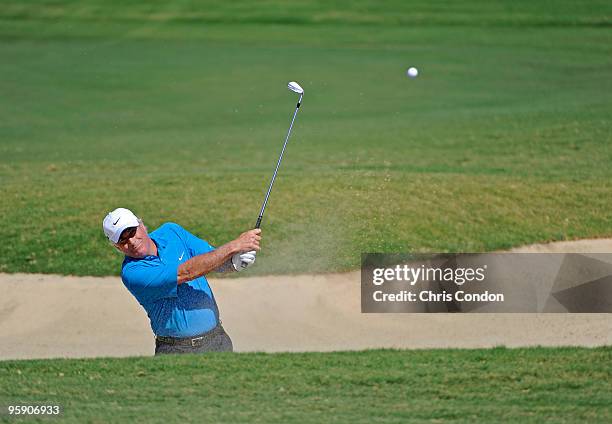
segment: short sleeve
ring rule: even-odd
[[[129,291],[142,303],[146,303],[155,302],[161,299],[166,298],[177,297],[178,263],[167,264],[160,261],[153,263],[127,265],[122,272],[122,279]]]

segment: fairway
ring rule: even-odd
[[[264,243],[254,274],[343,271],[358,268],[360,252],[429,251],[488,251],[536,242],[612,235],[611,137],[612,43],[610,2],[555,2],[554,9],[528,1],[491,3],[476,0],[449,7],[421,2],[347,2],[339,9],[318,1],[294,7],[271,1],[254,10],[240,1],[229,6],[155,2],[123,4],[108,2],[4,2],[0,12],[0,179],[1,253],[0,271],[95,275],[118,274],[120,257],[108,247],[99,227],[105,212],[120,205],[133,209],[151,229],[171,219],[218,246],[253,226],[288,125],[295,99],[285,88],[288,80],[300,81],[305,90],[304,101],[263,223]],[[418,66],[421,73],[415,80],[404,76],[408,66]]]
[[[399,351],[387,350],[317,354],[213,354],[204,357],[188,355],[170,357],[78,360],[8,361],[0,362],[0,404],[26,399],[47,404],[60,404],[63,410],[62,422],[144,421],[149,422],[285,422],[316,423],[333,421],[345,423],[399,422],[510,422],[533,423],[549,422],[572,423],[578,422],[605,423],[612,419],[610,400],[612,389],[609,363],[612,359],[610,348],[583,349],[569,348],[502,349],[488,350],[441,350]]]

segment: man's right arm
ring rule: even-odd
[[[215,250],[210,252],[195,256],[182,264],[178,268],[177,284],[181,284],[199,277],[219,268],[230,259],[234,254],[253,250],[258,251],[260,248],[259,243],[261,239],[261,229],[253,229],[241,234],[238,238],[221,246]]]

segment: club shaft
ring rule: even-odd
[[[261,223],[268,200],[275,180],[287,145],[292,129],[295,120],[300,107],[303,94],[301,94],[298,101],[292,120],[278,160],[271,180],[258,217],[255,228],[260,228]]]

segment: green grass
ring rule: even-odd
[[[612,117],[612,7],[609,2],[464,1],[452,6],[442,2],[260,2],[209,2],[3,1],[0,10],[0,187],[1,244],[0,271],[99,275],[118,274],[120,257],[108,247],[100,228],[104,214],[117,206],[131,207],[152,229],[169,219],[218,245],[253,226],[293,110],[295,98],[284,87],[290,78],[301,82],[307,94],[264,220],[264,245],[254,273],[323,272],[357,268],[361,252],[430,251],[486,251],[534,242],[612,235]],[[418,65],[422,74],[416,81],[405,78],[406,68]]]
[[[580,422],[605,423],[612,419],[611,348],[557,348],[399,351],[387,350],[352,352],[298,354],[211,354],[147,358],[11,361],[0,362],[0,404],[41,402],[61,405],[65,411],[61,422],[187,422],[284,422],[316,423],[325,422],[510,422],[533,423],[549,422],[570,423]]]

